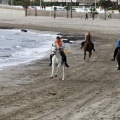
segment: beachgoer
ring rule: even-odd
[[[94,21],[95,13],[92,13],[92,17]]]
[[[111,18],[111,13],[109,12],[108,14],[108,18]]]
[[[88,13],[86,13],[85,16],[85,20],[88,19]]]
[[[91,40],[92,36],[90,32],[87,32],[85,35],[85,41],[84,40],[81,44],[81,50],[82,48],[84,45],[84,44],[86,41],[89,36],[90,38],[90,42],[92,43],[92,47],[93,51],[95,51],[94,46],[94,45]]]
[[[113,58],[110,60],[115,61],[116,56],[119,48],[120,46],[120,37],[117,42],[116,47],[114,51]]]
[[[44,11],[46,7],[44,5]]]
[[[62,57],[62,63],[65,62],[65,66],[68,67],[70,66],[67,64],[67,58],[64,52],[65,45],[61,38],[58,36],[57,36],[55,41],[54,42],[55,46],[56,44],[60,52],[60,54]],[[51,54],[50,57],[50,62],[49,66],[53,65],[52,64],[52,60],[53,54]]]

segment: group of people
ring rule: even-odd
[[[88,20],[88,13],[86,13],[85,16],[85,20]],[[93,14],[91,14],[93,21],[95,17],[95,13],[92,13]]]
[[[65,62],[65,66],[68,67],[69,67],[69,66],[67,62],[67,58],[64,51],[65,46],[64,42],[63,42],[61,37],[57,36],[55,42],[54,40],[54,44],[58,47],[60,54],[62,57],[62,62]],[[90,32],[87,32],[85,35],[85,41],[81,43],[81,47],[82,45],[81,49],[83,47],[86,40],[89,35],[90,37],[90,41],[92,45],[92,48],[95,52],[94,45],[91,40],[92,36]],[[50,57],[50,62],[49,66],[53,65],[52,64],[52,60],[53,54],[51,54]]]
[[[57,45],[60,52],[60,54],[62,57],[62,61],[65,62],[65,66],[68,67],[69,67],[68,63],[67,62],[67,58],[65,54],[64,49],[65,47],[64,42],[63,42],[61,37],[57,36],[55,42],[54,40],[54,44],[56,44]],[[94,43],[93,45],[91,38],[92,38],[92,36],[90,32],[87,32],[85,35],[85,41],[81,43],[81,50],[84,45],[84,43],[85,43],[88,36],[90,37],[90,41],[92,45],[92,50],[95,51],[94,47]],[[117,43],[116,46],[115,50],[114,51],[113,58],[110,60],[115,61],[116,56],[118,51],[119,48],[120,50],[120,38],[119,38]],[[50,62],[49,66],[53,65],[52,64],[52,59],[53,55],[51,53],[50,58]]]

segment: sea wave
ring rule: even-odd
[[[21,32],[21,30],[19,29],[0,29],[0,63],[0,67],[1,67],[20,64],[23,63],[30,62],[31,60],[40,59],[44,57],[49,54],[50,54],[51,45],[53,41],[57,35],[56,34],[44,33],[43,31],[41,32],[36,32],[27,30],[27,32]]]

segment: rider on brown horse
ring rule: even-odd
[[[120,37],[117,42],[116,47],[114,51],[113,58],[110,60],[115,61],[116,56],[119,48],[120,46]]]
[[[84,44],[86,41],[87,40],[89,39],[90,43],[91,41],[92,46],[92,50],[95,51],[94,46],[94,45],[91,40],[92,36],[90,33],[91,32],[87,32],[85,35],[85,41],[83,42],[81,44],[81,50],[82,48],[84,45]]]

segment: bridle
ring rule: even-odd
[[[54,52],[52,49],[52,53],[53,55],[57,54],[58,49],[59,50],[56,45],[52,44],[52,47],[55,47]],[[59,53],[59,52],[58,51],[58,53]]]

